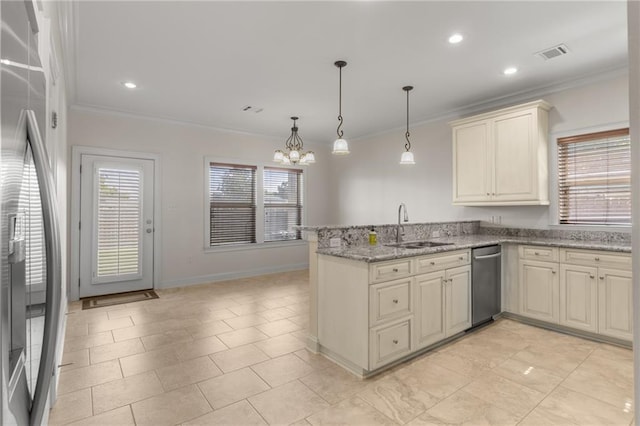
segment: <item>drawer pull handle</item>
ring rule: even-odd
[[[536,256],[539,255],[539,252],[534,252],[534,253]]]
[[[459,258],[460,261],[464,260],[464,258],[465,257],[461,256]]]
[[[436,264],[433,260],[432,262],[431,260],[430,265],[432,265],[432,266]]]
[[[598,277],[602,280],[603,280],[606,278],[603,276]]]
[[[394,338],[393,343],[397,345],[398,344],[398,340],[396,338],[395,340]]]
[[[595,257],[595,261],[599,261],[601,259],[599,257]]]
[[[588,276],[592,279],[596,277],[592,274],[591,274]]]
[[[398,268],[393,268],[393,272],[399,272]]]
[[[556,270],[552,270],[552,274],[556,274]]]
[[[485,194],[488,196],[491,194],[488,192]]]
[[[396,304],[398,304],[398,299],[393,299],[393,303]]]

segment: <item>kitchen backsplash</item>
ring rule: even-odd
[[[549,238],[573,240],[596,240],[614,243],[630,244],[632,234],[621,232],[595,231],[582,231],[516,228],[495,226],[485,227],[480,225],[480,221],[461,221],[457,222],[445,222],[402,224],[402,241],[413,241],[456,236],[478,234],[504,236],[511,236]],[[332,226],[306,227],[300,227],[307,231],[315,231],[318,235],[318,249],[330,248],[330,239],[340,238],[341,247],[364,246],[368,244],[369,231],[373,228],[377,233],[378,244],[388,244],[396,241],[397,225],[393,224],[384,225]]]

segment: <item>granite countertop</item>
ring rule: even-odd
[[[450,251],[505,243],[522,244],[528,244],[546,246],[585,249],[602,250],[627,253],[631,253],[631,245],[618,242],[608,242],[597,240],[579,240],[533,237],[474,234],[468,235],[447,237],[443,238],[430,238],[428,241],[452,243],[450,245],[417,249],[409,249],[390,247],[380,244],[373,246],[356,246],[340,248],[333,248],[319,249],[316,253],[367,262],[375,262]]]

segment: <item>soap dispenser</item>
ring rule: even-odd
[[[374,228],[373,226],[369,232],[369,243],[372,247],[373,246],[377,245],[377,233]]]

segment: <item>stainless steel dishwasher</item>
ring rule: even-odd
[[[492,320],[492,317],[501,312],[501,247],[497,245],[478,248],[472,250],[472,326],[475,327],[484,323]]]

